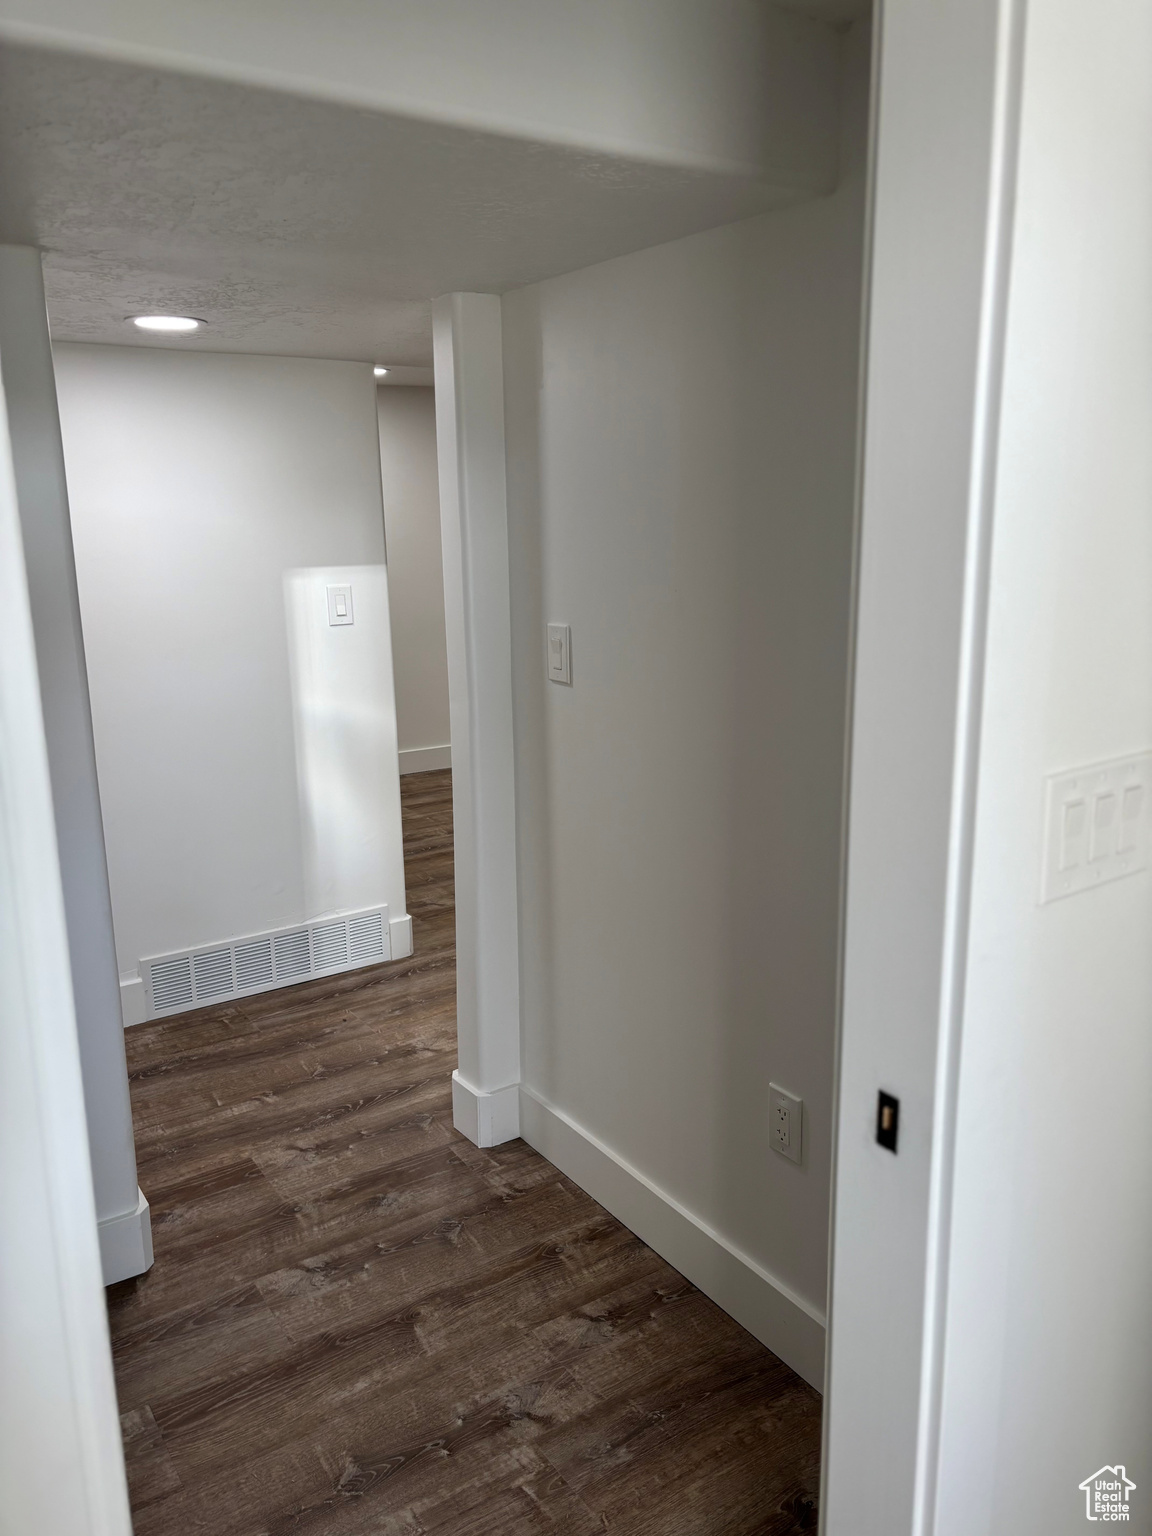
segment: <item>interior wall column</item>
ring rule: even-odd
[[[105,1285],[144,1271],[153,1262],[148,1205],[138,1189],[112,913],[62,446],[40,254],[32,248],[0,246],[0,359],[28,581],[58,842],[95,1197]]]
[[[434,362],[452,748],[456,900],[458,1069],[453,1076],[453,1109],[456,1128],[480,1146],[494,1145],[519,1135],[520,1027],[510,611],[504,427],[501,306],[498,295],[454,293],[438,299],[434,307]]]

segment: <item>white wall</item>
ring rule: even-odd
[[[843,751],[856,411],[867,77],[866,38],[859,26],[847,37],[846,177],[834,197],[620,259],[504,296],[505,372],[521,917],[524,1086],[699,1220],[821,1319],[825,1301]],[[798,1168],[769,1150],[768,1080],[804,1097],[805,1162]],[[546,682],[544,627],[549,620],[572,625],[572,687]]]
[[[449,703],[434,397],[432,388],[381,386],[377,391],[382,481],[389,572],[397,718],[402,767],[434,766],[430,755],[404,757],[431,748],[445,748],[450,742]]]
[[[307,909],[306,834],[312,794],[307,753],[298,753],[285,580],[289,572],[363,567],[379,611],[387,590],[374,576],[385,559],[374,386],[368,365],[91,346],[60,346],[56,365],[120,969],[131,974],[142,956],[225,939],[321,915]],[[341,787],[346,814],[360,825],[367,802],[392,837],[377,836],[374,877],[358,866],[347,889],[327,881],[325,907],[363,906],[369,885],[395,918],[405,911],[390,657],[375,668],[371,721],[390,720],[391,754],[378,746]],[[353,581],[359,646],[387,646],[387,610],[371,613],[353,573],[340,572]]]
[[[395,867],[400,854],[397,731],[393,692],[387,566],[358,564],[291,569],[284,577],[298,787],[302,832],[304,912],[311,917],[372,906],[381,901],[384,889],[404,874]],[[351,602],[352,624],[333,624],[329,615],[330,588],[346,588],[344,603]],[[401,915],[392,904],[391,917]]]
[[[938,1528],[942,1536],[1021,1532],[1058,1536],[1086,1529],[1081,1482],[1105,1463],[1123,1463],[1136,1486],[1128,1531],[1152,1532],[1152,1112],[1152,875],[1146,873],[1040,906],[1043,775],[1152,747],[1152,185],[1147,172],[1152,132],[1152,12],[1121,0],[1101,0],[1088,15],[1072,0],[1048,0],[1029,9],[991,580],[987,663],[958,1125]]]

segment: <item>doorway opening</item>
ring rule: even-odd
[[[161,1532],[188,1521],[398,1520],[397,1530],[538,1527],[697,1530],[813,1529],[817,1520],[869,80],[867,22],[835,27],[788,21],[814,63],[806,169],[791,179],[653,166],[602,176],[598,157],[471,132],[452,137],[378,114],[119,63],[10,48],[14,119],[37,120],[37,92],[68,103],[75,142],[94,139],[84,114],[113,113],[123,135],[107,188],[127,233],[102,268],[79,235],[44,263],[122,975],[140,1009],[127,1035],[139,1180],[150,1205],[156,1263],[114,1285],[111,1315],[138,1525]],[[398,376],[433,362],[432,298],[445,294],[434,338],[450,721],[432,720],[435,615],[415,589],[434,561],[390,524],[377,458],[404,389],[428,436],[426,385]],[[83,160],[54,161],[34,131],[23,141],[27,172],[73,209]],[[168,310],[204,318],[184,341],[147,344],[124,328],[131,313]],[[390,959],[352,965],[352,921],[377,913]],[[195,1009],[164,1004],[156,964],[185,963]],[[283,990],[278,944],[299,935],[313,971]],[[157,237],[184,192],[182,253]],[[487,246],[475,188],[504,212]],[[793,1106],[783,1141],[767,1108],[775,1090]],[[548,672],[548,628],[564,631],[565,666]],[[431,718],[404,739],[405,694]]]

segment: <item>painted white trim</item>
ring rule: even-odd
[[[33,248],[0,247],[0,357],[12,436],[11,441],[55,814],[97,1215],[121,1212],[135,1199],[137,1177],[119,995],[117,958],[64,460],[40,253]]]
[[[433,310],[436,416],[452,754],[456,908],[458,1061],[464,1080],[483,1095],[520,1080],[519,929],[516,852],[515,763],[513,735],[510,588],[507,519],[501,299],[494,294],[456,293],[436,299]]]
[[[1026,0],[1001,0],[996,48],[987,219],[975,373],[968,516],[956,700],[956,718],[940,994],[939,1039],[933,1109],[933,1137],[924,1312],[924,1343],[919,1410],[915,1530],[928,1536],[935,1530],[941,1447],[953,1182],[970,917],[993,534],[1023,87]]]
[[[513,1084],[491,1092],[477,1090],[455,1071],[452,1075],[453,1121],[455,1129],[478,1146],[485,1147],[497,1145],[517,1138],[520,1134],[520,1112],[519,1085]]]
[[[105,1287],[145,1272],[153,1265],[153,1252],[149,1204],[142,1191],[138,1191],[137,1205],[133,1210],[99,1221],[98,1228],[103,1280]]]
[[[4,1362],[4,1390],[0,1392],[0,1482],[5,1530],[53,1532],[53,1536],[132,1536],[101,1269],[54,811],[8,424],[8,406],[0,391],[0,1019],[0,1245],[9,1256],[0,1290],[0,1357]]]
[[[825,1318],[820,1311],[562,1111],[520,1085],[520,1135],[819,1391],[824,1390]]]
[[[1023,0],[883,0],[878,13],[879,82],[868,299],[867,382],[864,428],[834,1187],[832,1295],[821,1530],[828,1536],[877,1536],[894,1530],[928,1536],[933,1526],[959,1029],[989,545],[1012,192]],[[876,1147],[873,1127],[880,1088],[901,1098],[899,1155]],[[905,781],[910,752],[918,765],[912,792],[893,798],[892,783]]]
[[[452,765],[451,745],[433,746],[399,750],[399,771],[401,775],[429,771],[450,769]]]
[[[840,1126],[841,1035],[843,1014],[847,886],[846,873],[850,835],[852,746],[854,719],[854,688],[861,560],[864,450],[867,422],[867,389],[870,333],[869,302],[871,287],[880,90],[881,32],[884,0],[875,0],[870,21],[870,64],[868,137],[863,252],[860,294],[860,338],[857,379],[857,405],[847,668],[849,682],[845,702],[841,796],[841,832],[839,853],[838,934],[836,986],[836,1026],[832,1078],[832,1125]],[[837,1205],[836,1142],[834,1137],[828,1223],[828,1269],[826,1295],[824,1410],[822,1415],[819,1508],[826,1509],[830,1456],[829,1372],[834,1348],[835,1318],[832,1301],[835,1274]]]
[[[138,974],[120,978],[120,994],[123,1023],[126,1028],[145,1022],[147,1014],[147,1005],[143,978]]]
[[[405,914],[389,920],[389,926],[391,949],[391,959],[395,960],[411,956],[414,950],[412,920],[410,915]]]

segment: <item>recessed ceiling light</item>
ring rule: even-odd
[[[154,332],[173,333],[187,333],[197,330],[204,322],[193,317],[169,315],[141,315],[132,317],[133,324],[141,329]]]
[[[374,373],[375,377],[380,378],[386,376],[390,372],[388,368],[377,364],[374,368]]]

